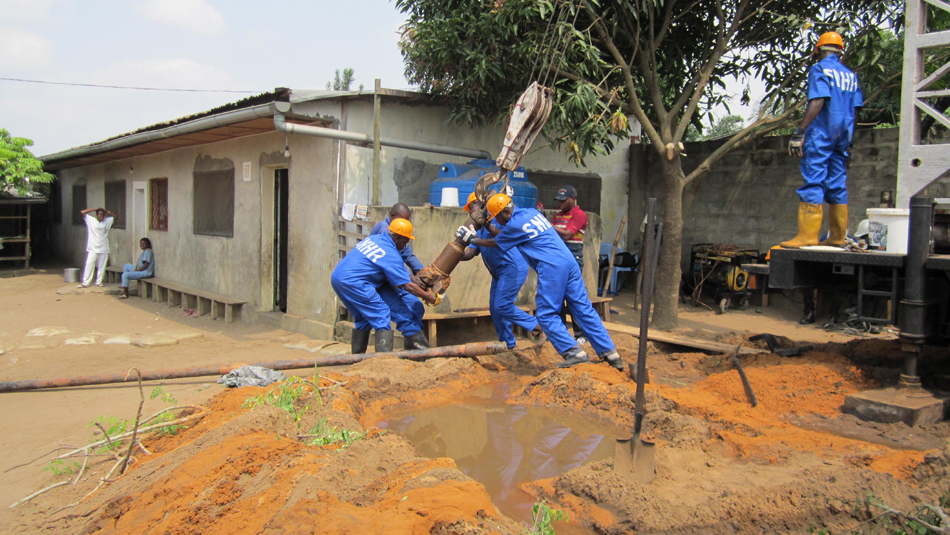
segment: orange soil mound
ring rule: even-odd
[[[841,356],[823,357],[805,362],[785,361],[778,365],[746,368],[746,373],[758,400],[758,407],[751,407],[737,371],[733,370],[710,376],[689,389],[678,389],[660,386],[661,395],[676,402],[683,412],[721,425],[713,427],[715,437],[729,446],[733,454],[739,457],[760,457],[772,462],[784,462],[792,451],[806,451],[836,456],[844,453],[858,456],[859,462],[876,471],[888,473],[900,478],[908,478],[914,467],[923,461],[923,452],[899,451],[821,432],[802,429],[788,423],[785,417],[811,415],[836,416],[847,394],[876,386]]]

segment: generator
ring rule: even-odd
[[[750,284],[752,278],[748,272],[742,269],[741,264],[756,264],[760,252],[754,249],[744,249],[734,245],[705,243],[707,244],[694,244],[691,249],[689,273],[684,274],[684,287],[688,290],[693,306],[700,306],[702,293],[712,294],[718,307],[716,313],[724,313],[732,306],[744,311],[748,306],[750,293],[753,288]]]

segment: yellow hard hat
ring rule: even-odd
[[[471,212],[470,205],[471,203],[477,201],[477,197],[475,193],[473,192],[468,196],[466,205],[464,205],[463,210],[467,212]]]
[[[410,221],[403,219],[393,219],[388,227],[390,231],[398,235],[414,240],[415,238],[412,233],[413,227]]]
[[[511,204],[511,198],[505,194],[499,193],[489,198],[487,202],[487,209],[489,217],[488,220],[491,221],[501,211]]]
[[[826,45],[832,45],[837,46],[839,50],[843,50],[843,38],[839,33],[832,31],[820,35],[815,47],[815,53],[817,54],[821,48]]]

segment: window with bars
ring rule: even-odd
[[[168,231],[168,178],[156,178],[149,181],[150,215],[149,230]]]
[[[233,168],[226,170],[194,173],[194,197],[193,226],[194,234],[228,237],[233,237],[234,223],[235,176]]]
[[[84,225],[84,216],[80,213],[87,208],[87,190],[85,184],[74,184],[72,187],[72,216],[71,220],[74,225]]]
[[[105,182],[105,209],[117,215],[113,223],[113,228],[126,228],[126,180],[113,181]]]

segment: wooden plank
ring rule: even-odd
[[[648,334],[648,340],[667,343],[700,349],[710,351],[728,353],[735,351],[734,345],[693,338],[669,333],[661,331],[651,330]],[[639,328],[614,323],[606,322],[604,324],[608,331],[618,332],[635,336],[639,336],[640,332]],[[770,351],[744,347],[740,349],[740,354],[766,354]]]

